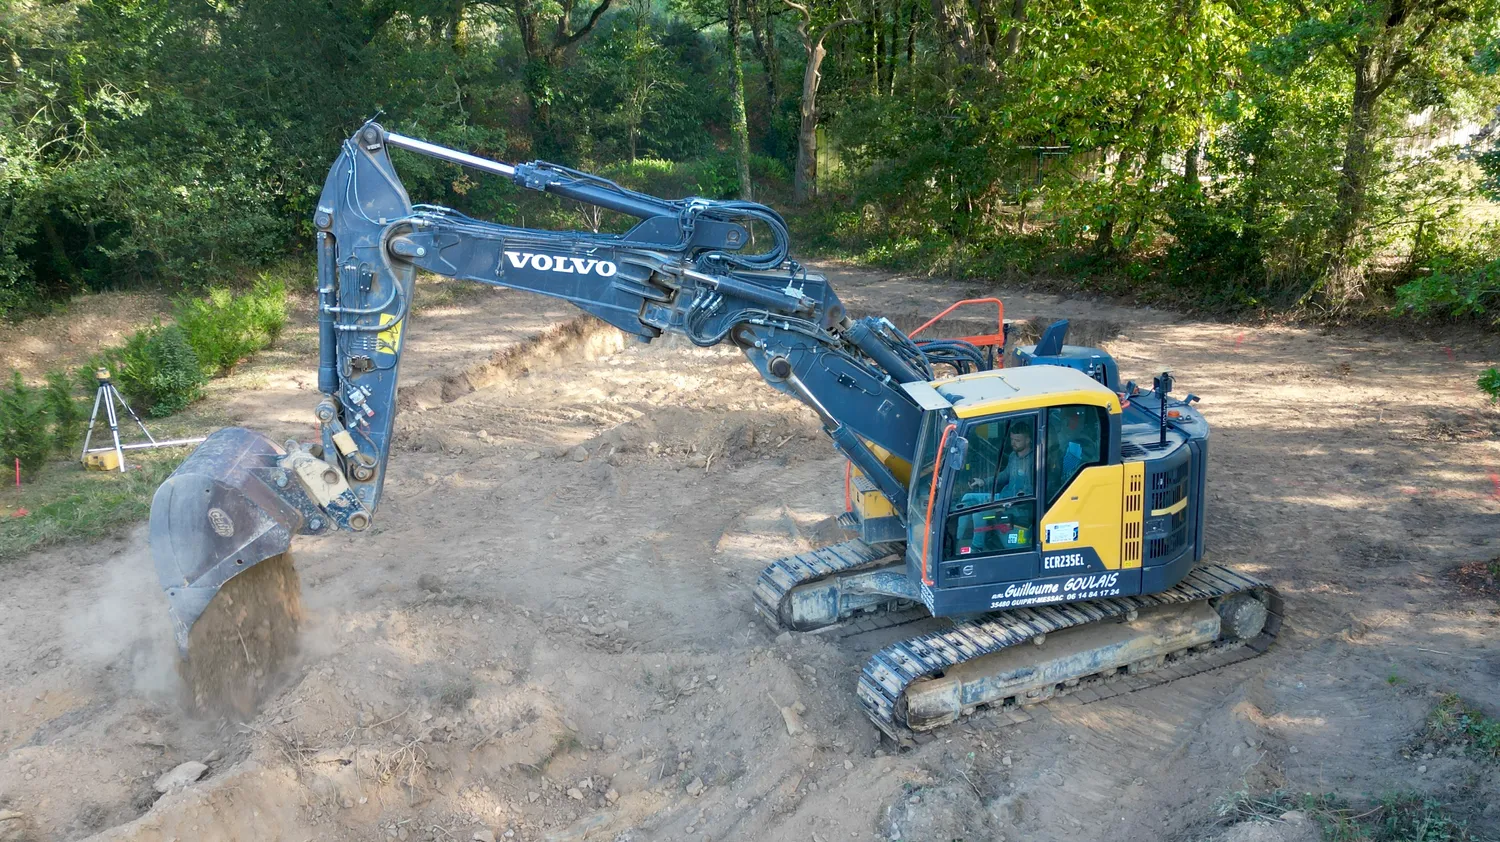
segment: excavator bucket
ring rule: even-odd
[[[285,451],[265,436],[243,428],[225,428],[208,437],[173,473],[155,493],[150,512],[150,546],[158,578],[168,598],[170,618],[180,653],[187,657],[191,629],[226,582],[266,560],[285,554],[293,537],[311,521],[315,532],[320,530],[316,506],[278,464]]]

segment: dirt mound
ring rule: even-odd
[[[589,361],[617,352],[625,346],[625,333],[592,316],[579,316],[543,331],[529,340],[504,347],[482,360],[460,370],[429,378],[401,388],[398,399],[399,410],[428,409],[454,401],[479,389],[488,387],[566,362]]]
[[[289,552],[263,560],[226,583],[190,631],[188,657],[178,665],[191,706],[200,712],[248,718],[279,686],[283,668],[297,650],[297,638],[303,615],[299,580]]]
[[[633,420],[618,425],[575,448],[564,449],[559,455],[607,458],[618,464],[657,458],[686,460],[688,467],[708,468],[715,464],[743,464],[752,460],[788,457],[799,452],[803,444],[827,440],[812,414],[794,416],[748,412],[708,412],[676,407],[664,407]]]

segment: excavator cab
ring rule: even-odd
[[[886,501],[853,469],[846,525],[857,529],[865,542],[903,541],[906,578],[917,585],[915,594],[934,616],[956,616],[1035,605],[1151,593],[1175,585],[1201,557],[1207,425],[1189,402],[1148,395],[1129,402],[1084,369],[1040,363],[978,372],[902,386],[923,409],[901,534],[890,539]],[[1074,359],[1098,360],[1105,352],[1066,346]],[[1166,411],[1173,423],[1164,431],[1156,415]]]

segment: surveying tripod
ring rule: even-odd
[[[124,450],[151,449],[202,442],[203,438],[183,439],[157,442],[139,417],[126,401],[112,381],[108,369],[100,368],[95,371],[98,387],[80,459],[88,467],[97,467],[104,470],[126,471]],[[122,444],[119,429],[119,419],[116,409],[116,404],[126,412],[146,437],[146,443]],[[91,449],[90,445],[95,426],[98,420],[101,406],[104,410],[113,445]],[[107,457],[97,457],[91,460],[90,455],[113,453],[115,464],[111,465]]]

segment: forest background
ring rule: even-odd
[[[1500,282],[1500,0],[596,0],[317,0],[0,0],[0,315],[25,317],[85,291],[149,285],[191,292],[253,276],[255,268],[306,254],[314,199],[341,140],[375,114],[393,130],[506,161],[550,159],[662,195],[755,196],[792,216],[799,254],[839,255],[911,271],[981,278],[1035,278],[1229,315],[1286,311],[1456,318],[1493,325]],[[612,229],[622,222],[520,192],[510,183],[406,155],[397,163],[414,197],[510,224]]]

